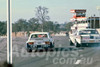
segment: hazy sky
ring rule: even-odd
[[[21,18],[29,20],[30,18],[35,17],[35,13],[36,7],[41,6],[47,7],[49,10],[49,14],[47,15],[49,15],[51,20],[54,21],[58,21],[59,23],[63,23],[67,21],[69,21],[72,16],[72,13],[70,13],[71,8],[72,9],[87,9],[87,16],[92,16],[90,15],[96,14],[96,16],[99,16],[98,13],[97,9],[96,11],[96,6],[100,6],[100,0],[12,0],[12,18],[13,16],[12,21],[14,22]],[[7,0],[0,0],[0,21],[6,21],[6,12],[7,14],[6,10],[7,6],[6,8],[7,4],[6,6],[7,2]]]

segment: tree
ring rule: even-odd
[[[13,24],[12,28],[13,27],[12,29],[13,31],[14,32],[16,33],[20,31],[24,31],[24,32],[28,30],[28,22],[24,19],[20,19],[14,23]]]
[[[48,32],[53,30],[53,22],[51,21],[47,21],[43,23],[43,28],[45,32]]]
[[[71,26],[74,24],[71,22],[70,22],[66,24],[66,30],[69,31],[71,30]]]
[[[5,21],[0,21],[0,35],[6,35],[7,31],[7,22]]]
[[[39,31],[40,24],[39,23],[38,19],[34,18],[32,18],[28,20],[29,26],[28,27],[30,31]]]
[[[48,15],[47,16],[48,12],[48,8],[39,6],[40,7],[36,7],[36,16],[40,23],[41,23],[42,30],[43,32],[44,28],[43,26],[45,25],[43,25],[46,21],[50,19]]]
[[[60,28],[60,24],[58,24],[57,20],[54,24],[54,31],[55,33],[60,31],[59,26]]]

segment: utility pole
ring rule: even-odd
[[[92,15],[90,18],[90,28],[92,28]]]
[[[96,24],[95,19],[95,13],[94,16],[94,30],[95,28],[95,22]]]
[[[8,64],[12,64],[12,29],[11,16],[11,0],[7,0],[7,60]]]

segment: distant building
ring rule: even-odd
[[[74,14],[72,18],[69,20],[74,21],[85,21],[86,19],[86,9],[73,9],[69,11]]]
[[[99,24],[100,17],[88,17],[87,20],[89,22],[90,26],[90,28],[100,28],[100,22]]]
[[[100,28],[100,17],[96,17],[94,14],[94,17],[86,17],[86,9],[73,9],[69,11],[74,14],[72,18],[71,17],[71,21],[75,23],[77,20],[77,23],[89,23],[90,28],[95,28],[93,29],[97,28],[95,29]]]

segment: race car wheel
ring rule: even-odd
[[[70,46],[74,46],[74,45],[71,40],[69,40],[70,44]]]
[[[32,49],[27,48],[27,52],[32,52]]]
[[[50,43],[50,48],[54,48],[54,44]]]
[[[81,47],[81,46],[76,40],[75,42],[75,46],[77,47]]]

